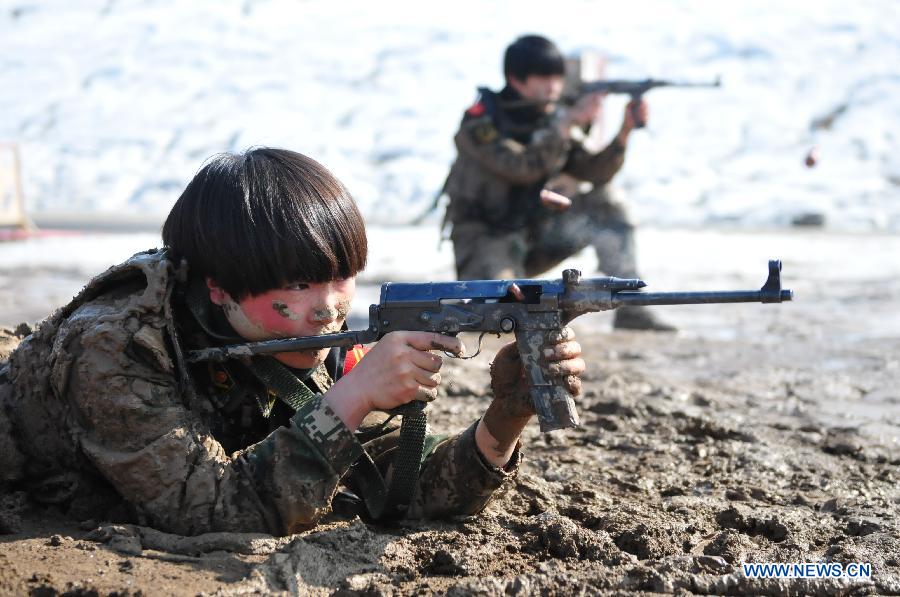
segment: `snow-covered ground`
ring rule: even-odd
[[[51,221],[53,213],[159,222],[197,168],[212,154],[259,144],[282,146],[305,152],[332,168],[357,197],[371,223],[392,224],[407,221],[430,203],[454,155],[451,136],[477,85],[500,86],[501,51],[518,34],[538,31],[555,39],[565,51],[597,47],[609,56],[608,77],[637,78],[648,76],[705,80],[722,75],[721,90],[661,90],[650,93],[651,125],[634,135],[627,165],[617,179],[642,221],[659,226],[724,224],[741,227],[778,226],[807,211],[825,214],[829,227],[846,230],[900,230],[900,35],[900,5],[895,0],[847,2],[835,0],[717,2],[648,0],[622,3],[563,0],[544,2],[463,0],[455,3],[268,0],[141,0],[3,0],[0,4],[0,140],[19,143],[23,159],[24,188],[30,211]],[[623,98],[607,100],[609,135],[617,125]],[[819,146],[820,164],[809,170],[802,162],[811,146]]]

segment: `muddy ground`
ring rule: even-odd
[[[558,595],[639,592],[759,594],[900,594],[900,337],[889,325],[900,295],[897,278],[872,279],[836,290],[830,281],[846,279],[846,273],[796,261],[786,268],[786,282],[793,273],[798,300],[794,304],[667,308],[660,311],[683,329],[677,335],[610,331],[608,315],[586,316],[575,323],[589,366],[580,403],[581,428],[541,435],[534,424],[524,438],[525,461],[520,472],[483,514],[467,519],[381,526],[334,519],[305,534],[284,538],[255,535],[212,535],[183,539],[144,528],[65,520],[49,512],[23,508],[14,497],[7,498],[0,545],[0,593],[42,595],[355,594]],[[501,342],[489,337],[483,358],[446,363],[444,395],[431,407],[431,424],[441,431],[461,429],[481,414],[488,402],[488,361]],[[740,563],[765,562],[870,562],[871,579],[745,579]],[[721,279],[700,281],[700,286],[746,287],[745,274],[723,271]]]

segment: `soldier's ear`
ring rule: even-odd
[[[210,292],[210,299],[213,304],[222,305],[231,301],[230,295],[216,284],[211,278],[207,277],[206,280],[206,284]]]

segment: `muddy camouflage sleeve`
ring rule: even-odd
[[[263,441],[233,455],[227,454],[193,412],[185,406],[176,382],[176,371],[165,347],[163,330],[151,324],[140,325],[138,317],[129,319],[134,325],[115,325],[92,311],[81,326],[77,312],[59,339],[65,348],[53,369],[54,394],[68,397],[74,411],[72,426],[82,450],[101,473],[139,513],[148,525],[178,534],[197,534],[214,531],[254,531],[281,534],[299,531],[313,525],[328,508],[340,479],[360,453],[360,444],[329,407],[318,400],[296,414],[290,426],[279,429]]]
[[[482,511],[502,484],[516,474],[521,460],[520,450],[518,445],[508,464],[502,468],[491,465],[479,454],[475,441],[477,421],[463,432],[439,444],[425,461],[408,515],[409,518],[439,518],[458,515],[471,515]]]
[[[563,170],[580,180],[588,181],[596,185],[603,185],[608,183],[618,172],[624,164],[625,154],[625,148],[615,138],[608,146],[598,153],[591,153],[579,144],[574,144],[568,160]]]
[[[465,118],[455,138],[455,142],[459,152],[477,161],[488,171],[512,184],[529,184],[534,183],[560,170],[566,162],[570,146],[569,141],[563,138],[553,126],[536,130],[527,146],[501,134],[494,125],[490,117],[486,115],[474,118]]]
[[[282,520],[284,532],[295,533],[309,528],[331,509],[331,502],[339,482],[350,467],[362,455],[362,447],[351,432],[321,397],[296,413],[290,427],[282,427],[261,442],[244,451],[239,459],[247,462],[257,486],[273,503]]]

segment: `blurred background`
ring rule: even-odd
[[[456,153],[451,139],[478,86],[502,87],[501,59],[505,46],[522,33],[546,34],[568,54],[591,48],[605,55],[608,78],[722,79],[721,89],[650,91],[650,126],[632,135],[625,167],[615,180],[640,224],[639,259],[645,279],[673,286],[685,272],[711,271],[708,284],[763,279],[768,257],[785,259],[785,280],[811,270],[861,282],[896,273],[896,234],[900,229],[900,35],[900,4],[890,0],[849,3],[832,0],[727,2],[460,1],[452,3],[267,0],[220,1],[4,0],[0,3],[0,179],[4,188],[8,226],[17,222],[15,201],[44,234],[0,245],[0,323],[39,319],[68,300],[90,276],[140,250],[159,245],[158,227],[188,181],[210,155],[260,145],[282,146],[309,154],[332,169],[354,194],[372,228],[372,265],[363,277],[362,312],[384,279],[452,278],[452,250],[438,244],[441,208],[416,227],[403,226],[430,206]],[[605,106],[608,137],[617,130],[626,98],[609,97]]]

